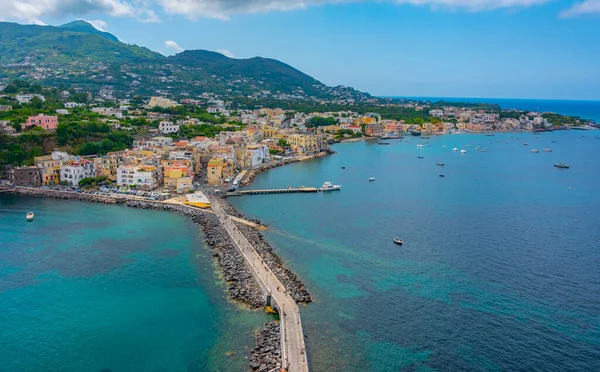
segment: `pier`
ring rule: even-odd
[[[309,372],[301,320],[297,304],[287,292],[285,287],[265,263],[243,234],[235,225],[234,221],[226,214],[217,200],[212,198],[211,206],[236,247],[241,253],[255,278],[266,293],[271,296],[272,306],[276,307],[280,315],[281,349],[281,367],[290,372]]]
[[[314,193],[318,192],[318,189],[314,187],[300,187],[298,188],[271,189],[257,190],[245,190],[232,192],[228,192],[226,196],[256,195],[257,194],[271,194],[294,193]]]

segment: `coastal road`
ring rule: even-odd
[[[234,222],[223,210],[217,199],[211,199],[211,207],[232,239],[237,247],[245,258],[254,275],[264,289],[270,293],[280,313],[281,325],[281,337],[282,367],[291,372],[308,372],[308,367],[302,325],[299,310],[297,305],[284,286],[277,278],[268,266],[263,262],[261,258],[239,229],[235,226]]]

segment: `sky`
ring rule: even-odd
[[[97,28],[110,32],[125,42],[144,46],[167,55],[191,49],[203,49],[217,51],[233,58],[268,57],[283,61],[328,85],[345,85],[380,96],[477,97],[506,98],[589,99],[600,100],[600,0],[84,0],[0,0],[0,20],[22,23],[57,25],[77,19],[88,20]]]

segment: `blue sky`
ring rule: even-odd
[[[237,58],[259,56],[275,58],[287,63],[329,85],[348,85],[376,95],[533,98],[582,99],[600,99],[600,0],[306,0],[86,0],[20,0],[29,7],[14,9],[14,2],[0,3],[0,18],[21,23],[43,23],[55,25],[79,18],[89,20],[128,43],[135,43],[166,54],[175,54],[179,48],[217,50]]]

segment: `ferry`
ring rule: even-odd
[[[34,213],[32,212],[28,212],[26,215],[26,220],[30,222],[34,220]]]
[[[570,165],[565,164],[561,162],[560,162],[556,164],[554,164],[554,167],[565,169],[569,169],[570,167]]]
[[[324,183],[320,189],[320,191],[336,191],[341,189],[341,185],[334,185],[330,182],[324,182]]]
[[[403,243],[403,242],[400,238],[396,237],[393,240],[394,243],[398,245],[402,245]]]
[[[375,177],[371,177],[370,179],[369,177],[369,182],[371,182],[375,181]]]

